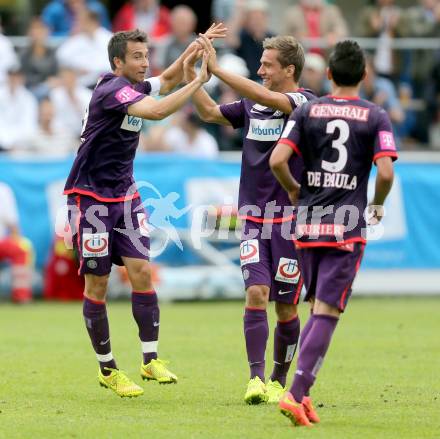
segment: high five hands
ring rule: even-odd
[[[216,58],[216,52],[211,42],[216,38],[223,38],[226,36],[227,28],[221,23],[215,24],[214,22],[204,34],[199,34],[199,38],[190,45],[191,51],[185,59],[183,64],[184,74],[184,82],[187,83],[194,79],[196,75],[194,68],[197,61],[206,53],[208,58],[207,61],[207,69],[209,73],[217,67]],[[203,62],[201,67],[204,67]],[[207,79],[209,81],[209,75]]]

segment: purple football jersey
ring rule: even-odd
[[[95,88],[83,124],[83,131],[81,135],[81,144],[66,183],[64,194],[71,194],[76,193],[90,196],[101,201],[115,202],[137,197],[137,191],[127,192],[134,182],[133,173],[133,162],[139,139],[139,133],[142,127],[142,119],[138,117],[127,115],[128,106],[141,100],[147,95],[156,93],[160,86],[157,77],[134,85],[124,77],[108,73],[102,77]]]
[[[279,111],[258,104],[248,99],[242,99],[238,101],[220,106],[221,113],[231,123],[234,128],[244,128],[243,150],[238,204],[240,218],[258,222],[279,222],[293,218],[293,210],[286,193],[272,173],[269,164],[271,154],[282,132],[289,116]],[[294,93],[286,93],[293,110],[311,99],[315,99],[313,92],[306,90],[300,90]],[[290,168],[293,174],[300,179],[303,167],[301,158],[295,158],[290,163]]]
[[[351,245],[355,242],[366,242],[366,221],[364,216],[367,205],[367,186],[372,164],[378,158],[386,156],[396,159],[397,155],[391,123],[387,114],[382,108],[370,102],[356,97],[345,98],[326,96],[304,105],[292,114],[279,141],[292,147],[296,154],[303,158],[305,169],[301,181],[295,241],[298,247],[332,246]]]

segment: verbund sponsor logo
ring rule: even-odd
[[[250,119],[249,130],[246,137],[251,140],[268,141],[275,141],[279,139],[281,135],[283,128],[284,123],[284,119],[258,120],[260,119]]]
[[[126,115],[123,120],[121,127],[122,129],[135,132],[139,132],[141,130],[142,126],[142,119],[138,117],[134,116]]]

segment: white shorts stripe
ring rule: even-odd
[[[111,352],[107,354],[96,354],[96,356],[99,362],[108,362],[114,359],[113,358],[112,352]]]
[[[157,352],[158,345],[158,341],[152,341],[148,342],[141,342],[142,350],[143,353],[146,353]]]

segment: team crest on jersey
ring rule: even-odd
[[[122,124],[121,125],[121,129],[127,130],[129,131],[138,132],[141,130],[142,126],[142,118],[141,118],[134,116],[126,115],[123,120]]]
[[[299,280],[300,276],[300,272],[297,260],[286,258],[280,258],[276,275],[275,280],[291,284],[297,284]]]
[[[108,255],[109,235],[107,231],[103,233],[96,233],[92,234],[88,233],[83,233],[82,240],[82,255],[84,258],[95,257],[103,257]]]
[[[284,119],[269,119],[265,120],[253,119],[249,119],[249,129],[246,137],[251,140],[266,141],[277,141],[280,137],[283,129]]]
[[[299,93],[287,93],[293,100],[295,103],[296,107],[298,107],[307,102],[307,99],[303,94]]]
[[[260,261],[259,256],[259,243],[257,239],[250,239],[252,240],[243,241],[240,245],[240,262],[241,266],[252,263],[257,263]]]
[[[149,237],[149,228],[147,220],[147,217],[145,213],[137,213],[137,218],[139,226],[139,232],[141,236]]]

